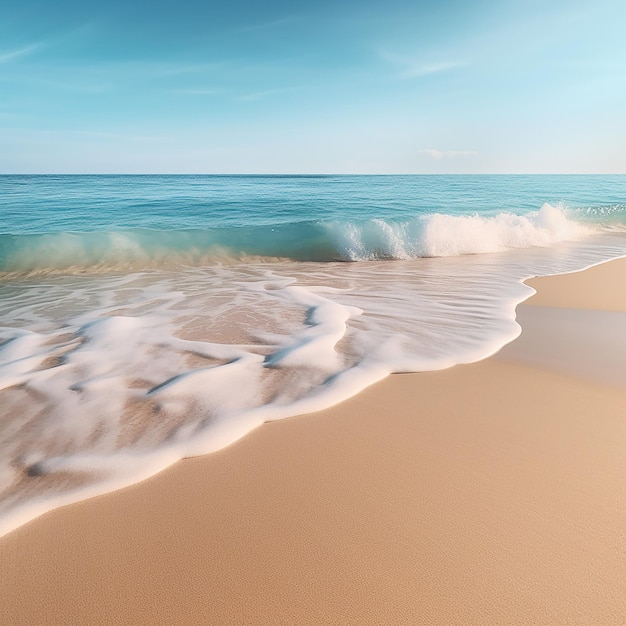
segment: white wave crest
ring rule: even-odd
[[[478,215],[460,216],[437,214],[417,217],[408,221],[391,223],[380,220],[372,220],[362,224],[334,222],[328,225],[328,233],[341,258],[352,261],[382,259],[406,259],[424,257],[443,257],[496,252],[514,248],[544,247],[561,241],[574,240],[593,232],[591,227],[571,219],[564,207],[544,204],[540,210],[524,215],[504,213],[486,217]]]

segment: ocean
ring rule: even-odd
[[[626,254],[626,176],[241,176],[0,176],[0,536],[51,509],[143,480],[185,457],[206,454],[223,448],[266,422],[296,416],[331,407],[393,373],[435,370],[484,359],[518,336],[521,330],[515,319],[515,307],[534,292],[521,281],[529,277],[577,271]]]

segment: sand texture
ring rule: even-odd
[[[532,280],[540,294],[518,309],[523,335],[491,360],[439,372],[393,376],[332,410],[265,425],[231,447],[207,457],[186,460],[140,485],[51,512],[0,539],[0,622],[8,624],[187,623],[236,624],[626,624],[626,385],[603,374],[603,353],[623,363],[616,334],[626,335],[626,261],[620,260],[569,276]],[[576,334],[555,332],[561,312],[577,318]],[[613,319],[598,348],[596,322],[605,313]]]

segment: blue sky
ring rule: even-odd
[[[7,173],[466,173],[626,173],[626,4],[623,0],[569,1],[474,1],[298,2],[116,1],[103,2],[4,0],[0,5],[0,172]]]

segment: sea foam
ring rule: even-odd
[[[335,223],[326,225],[328,235],[341,258],[354,261],[378,259],[407,259],[425,257],[443,257],[496,252],[514,248],[528,248],[538,246],[546,246],[562,241],[577,239],[594,231],[591,227],[580,223],[570,218],[563,207],[544,204],[540,210],[523,215],[501,213],[491,216],[434,214],[421,216],[405,221],[388,222],[377,219],[361,223]]]
[[[2,282],[0,304],[0,403],[3,414],[3,448],[0,463],[0,535],[50,509],[142,480],[184,457],[205,454],[227,446],[265,422],[328,408],[394,372],[436,370],[485,358],[516,337],[521,330],[515,319],[515,305],[533,292],[520,281],[529,276],[573,271],[626,253],[626,239],[599,234],[553,247],[535,247],[461,257],[423,258],[401,260],[372,260],[366,263],[245,262],[116,274],[54,275]],[[490,246],[547,242],[544,237],[579,236],[559,209],[544,208],[532,218],[490,217]],[[485,229],[482,219],[453,220],[452,224],[467,224],[442,243],[446,236],[445,220],[434,217],[421,236],[435,251],[474,251],[472,228]]]

